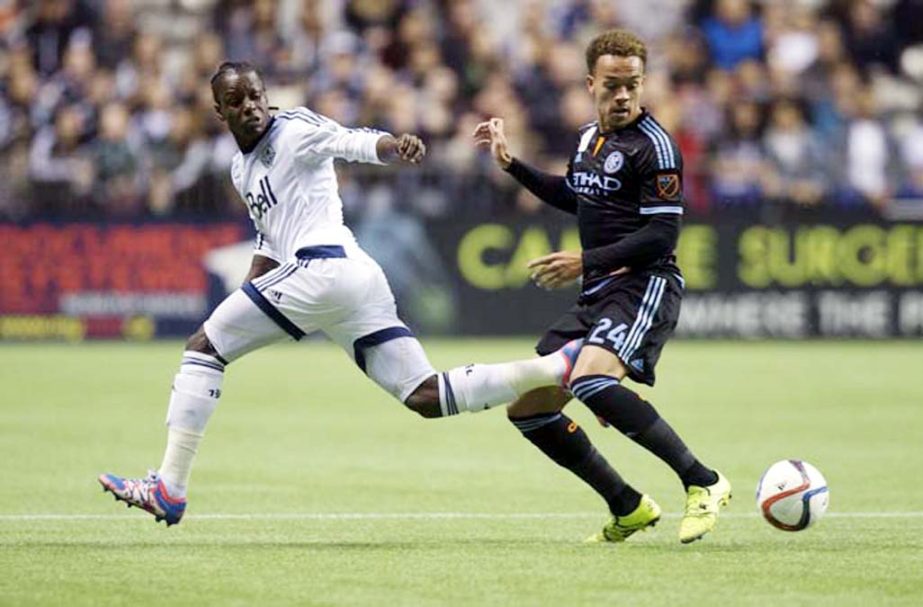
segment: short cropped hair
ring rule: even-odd
[[[588,72],[592,73],[599,58],[604,55],[611,55],[625,57],[636,56],[640,58],[644,67],[646,67],[647,59],[647,48],[644,42],[636,35],[629,31],[621,29],[612,29],[597,36],[591,41],[586,50],[586,60]]]
[[[242,61],[240,62],[225,62],[220,65],[215,73],[210,80],[214,101],[219,104],[217,89],[217,84],[225,74],[234,73],[241,74],[253,71],[262,82],[262,76],[257,68],[248,62]]]

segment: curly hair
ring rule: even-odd
[[[621,29],[612,29],[597,36],[591,41],[586,50],[586,60],[588,72],[592,73],[599,58],[604,55],[611,55],[625,57],[636,56],[640,58],[645,67],[647,60],[647,48],[644,42],[636,35],[629,31]]]

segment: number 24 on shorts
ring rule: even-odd
[[[624,343],[626,336],[627,324],[621,323],[613,328],[613,321],[608,318],[601,318],[587,340],[587,343],[599,345],[604,345],[606,341],[610,342],[615,350],[619,350]]]

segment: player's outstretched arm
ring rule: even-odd
[[[393,162],[397,160],[412,164],[419,164],[423,159],[426,153],[426,146],[418,136],[405,133],[396,138],[390,135],[385,135],[379,138],[376,147],[379,159],[387,163]]]
[[[476,146],[489,147],[491,155],[498,166],[508,173],[529,191],[545,203],[572,214],[577,214],[577,200],[573,191],[568,185],[565,177],[546,173],[513,157],[509,151],[508,141],[504,133],[503,120],[499,118],[493,118],[478,124],[473,133]]]

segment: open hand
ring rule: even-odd
[[[561,288],[569,285],[582,275],[583,268],[582,263],[582,253],[560,251],[530,261],[527,267],[533,270],[531,277],[537,286],[549,290]],[[609,273],[608,276],[617,277],[628,273],[632,270],[627,266],[623,266]]]
[[[478,124],[473,133],[476,146],[488,146],[492,156],[497,164],[504,170],[508,168],[512,161],[512,157],[509,152],[507,140],[504,131],[503,120],[500,118],[492,118],[489,120]]]
[[[548,290],[562,288],[574,282],[582,273],[582,254],[573,252],[560,251],[530,261],[527,267],[533,270],[531,277],[537,286]]]

